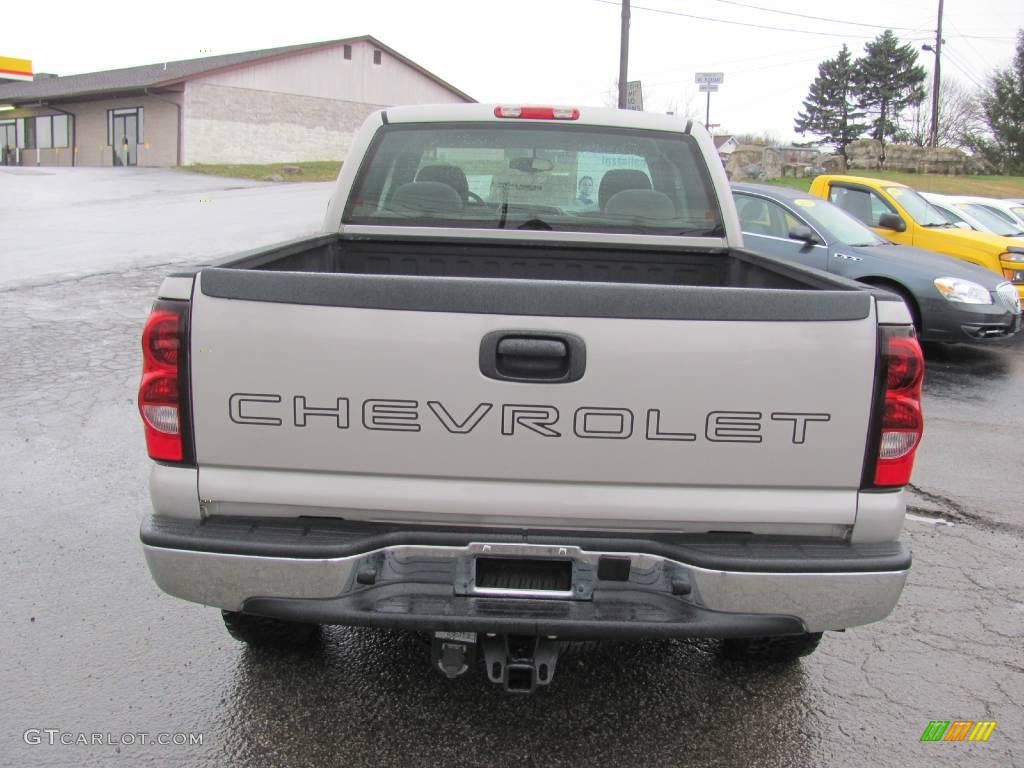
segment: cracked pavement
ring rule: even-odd
[[[227,637],[217,612],[163,595],[148,577],[136,527],[149,507],[146,479],[149,465],[134,402],[139,373],[138,335],[165,266],[145,266],[3,290],[0,317],[0,433],[3,611],[0,627],[0,676],[5,688],[0,707],[0,762],[16,765],[370,765],[470,765],[915,766],[1024,766],[1024,602],[1020,505],[1022,412],[1016,401],[1024,389],[1024,337],[984,347],[929,348],[925,390],[926,432],[909,501],[914,515],[904,530],[914,549],[914,566],[899,605],[887,621],[827,635],[817,653],[790,668],[753,671],[719,660],[714,643],[673,641],[610,645],[561,660],[552,686],[531,697],[508,697],[477,673],[449,682],[428,667],[429,651],[414,635],[330,627],[317,651],[307,655],[251,651]],[[202,732],[202,746],[31,746],[21,736],[28,727],[77,732]],[[919,743],[929,720],[998,720],[988,743]]]

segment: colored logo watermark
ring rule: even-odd
[[[946,741],[987,741],[997,725],[997,721],[969,721],[958,720],[954,721],[930,721],[926,727],[920,739],[921,742]]]

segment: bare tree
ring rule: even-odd
[[[701,105],[697,103],[697,98],[698,94],[691,88],[686,88],[681,97],[676,97],[668,99],[664,104],[664,111],[688,120],[699,120],[702,122],[703,115]]]
[[[618,108],[618,79],[612,79],[604,91],[602,99],[603,106],[609,108]]]
[[[974,146],[979,135],[985,132],[984,118],[978,94],[955,79],[947,77],[941,81],[939,93],[939,125],[937,145],[964,149]],[[911,110],[907,139],[918,146],[924,146],[928,140],[930,121],[930,106],[923,102]]]
[[[777,135],[769,131],[764,131],[760,134],[750,133],[735,134],[734,138],[737,144],[744,145],[773,146],[779,146],[783,143]]]

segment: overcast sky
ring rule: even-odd
[[[32,59],[35,71],[65,75],[201,56],[206,50],[218,54],[367,34],[373,35],[481,101],[610,105],[618,70],[619,10],[618,0],[432,0],[385,0],[322,2],[287,0],[270,4],[176,0],[171,3],[113,3],[102,6],[54,0],[38,16],[0,31],[0,55]],[[647,110],[689,112],[703,120],[704,97],[693,83],[695,71],[723,71],[726,82],[711,100],[711,122],[721,124],[720,132],[771,132],[783,139],[793,138],[792,122],[822,59],[833,56],[844,42],[859,56],[865,42],[890,25],[901,39],[919,44],[934,38],[937,0],[862,0],[846,3],[811,0],[633,0],[629,78],[642,80]],[[946,0],[942,73],[973,87],[994,68],[1007,66],[1013,54],[1016,30],[1024,26],[1023,0]],[[921,52],[921,62],[931,68],[932,53]],[[722,21],[701,20],[677,14],[692,14]],[[826,17],[833,21],[820,21],[793,14]]]

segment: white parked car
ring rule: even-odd
[[[978,231],[988,232],[1002,236],[1024,239],[1024,223],[1009,220],[1006,216],[978,203],[964,201],[974,199],[928,193],[921,193],[924,198],[947,217],[952,223]]]
[[[1024,203],[1017,200],[972,196],[946,196],[957,205],[969,205],[986,210],[999,216],[1008,222],[1013,224],[1020,230],[1024,230]]]

